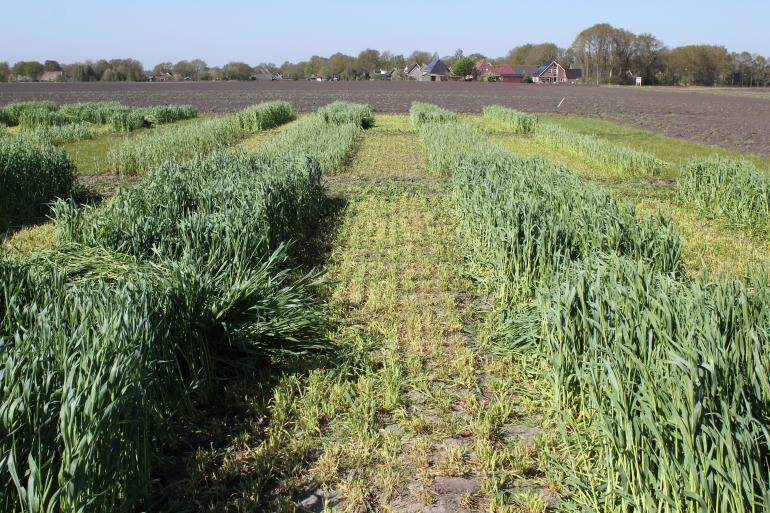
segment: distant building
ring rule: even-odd
[[[396,70],[391,70],[379,69],[370,74],[370,77],[375,80],[393,80]]]
[[[172,74],[167,72],[161,73],[150,73],[145,75],[147,81],[152,82],[164,82],[167,80],[172,80],[173,76]]]
[[[423,67],[420,79],[422,81],[446,81],[451,73],[450,68],[442,61],[438,58],[434,58],[430,63]]]
[[[64,81],[65,77],[64,71],[60,70],[56,71],[44,71],[40,77],[40,82],[47,82]]]
[[[444,62],[437,58],[425,65],[420,65],[415,63],[405,68],[403,73],[407,76],[419,81],[447,81],[452,75],[450,68]]]
[[[565,69],[557,61],[551,61],[539,67],[533,74],[533,82],[538,83],[558,84],[559,83],[576,83],[582,76],[582,69],[577,68]]]
[[[479,77],[485,80],[493,80],[502,82],[521,83],[525,82],[526,78],[532,77],[537,67],[525,65],[511,65],[507,64],[499,65],[493,65],[483,60],[476,64],[476,69]]]
[[[259,81],[272,81],[277,79],[275,77],[272,73],[263,71],[262,72],[256,73],[250,76],[250,80]]]
[[[415,63],[410,66],[406,67],[404,71],[405,75],[406,75],[416,80],[420,80],[422,73],[422,67],[419,63]]]

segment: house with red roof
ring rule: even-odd
[[[555,61],[551,61],[539,67],[527,65],[511,65],[509,64],[497,65],[492,64],[485,60],[481,60],[476,65],[476,69],[479,77],[484,80],[490,80],[513,83],[522,83],[531,78],[532,82],[547,83],[561,83],[568,82],[575,83],[577,79],[582,78],[582,70],[578,69],[565,69]]]

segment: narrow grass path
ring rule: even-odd
[[[367,133],[348,172],[326,181],[329,193],[344,205],[328,262],[329,302],[337,329],[330,335],[339,359],[334,367],[316,368],[308,376],[286,375],[278,386],[269,407],[271,418],[264,440],[255,454],[269,454],[274,472],[272,511],[421,512],[544,511],[547,505],[558,502],[558,485],[548,486],[546,455],[556,437],[548,421],[542,417],[545,384],[537,379],[544,374],[527,362],[492,355],[486,348],[486,306],[470,281],[463,277],[463,262],[455,241],[455,227],[446,181],[425,175],[423,159],[415,132],[374,129]]]
[[[541,510],[557,496],[547,488],[538,457],[542,439],[538,389],[512,360],[492,357],[483,349],[482,304],[472,298],[473,285],[461,277],[462,261],[455,249],[451,207],[440,189],[431,195],[401,187],[372,189],[350,196],[330,266],[333,287],[331,301],[342,327],[334,336],[339,347],[358,347],[361,365],[348,380],[339,382],[339,405],[318,437],[321,448],[314,462],[297,477],[299,505],[309,510],[422,512],[505,511],[513,497],[529,511]],[[295,414],[301,419],[306,414],[299,409]]]

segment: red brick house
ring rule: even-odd
[[[582,76],[582,69],[565,69],[557,61],[551,61],[536,69],[532,77],[534,83],[576,83]]]
[[[527,77],[532,77],[534,72],[537,68],[536,66],[520,65],[510,65],[506,64],[504,65],[496,66],[492,68],[491,72],[496,76],[498,81],[504,82],[523,83]]]
[[[523,83],[527,77],[533,77],[534,73],[537,69],[537,66],[523,65],[512,65],[508,64],[498,65],[494,65],[484,60],[476,64],[476,69],[480,78],[486,80],[493,76],[496,81],[512,83]]]

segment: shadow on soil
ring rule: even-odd
[[[271,468],[269,456],[260,461],[260,454],[249,465],[254,467],[252,475],[242,472],[228,472],[226,468],[235,451],[258,446],[270,421],[270,402],[275,387],[285,375],[305,375],[314,369],[337,367],[343,361],[349,360],[349,354],[325,353],[278,360],[267,360],[250,374],[221,384],[221,394],[198,401],[192,414],[170,421],[169,430],[161,442],[161,456],[153,469],[150,494],[141,511],[198,512],[241,510],[261,511],[270,504],[275,478],[265,478],[263,474],[281,473]],[[296,263],[300,271],[308,272],[322,268],[326,265],[347,202],[344,197],[327,197],[327,213],[319,225],[316,236],[305,246]],[[241,496],[244,489],[253,493],[247,498]],[[308,462],[291,462],[291,465],[302,465]],[[326,301],[322,295],[319,300]]]

